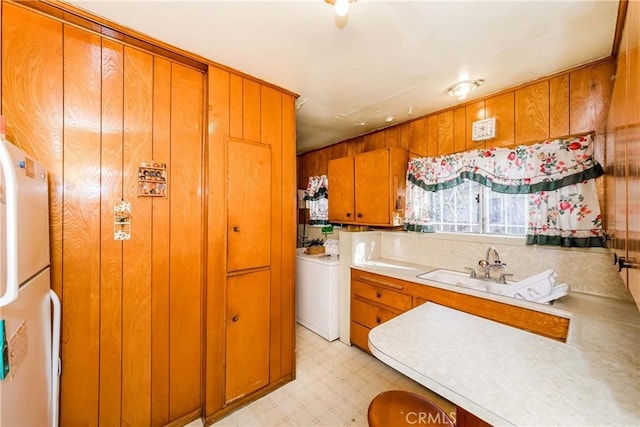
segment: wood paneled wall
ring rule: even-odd
[[[631,262],[632,267],[620,272],[636,303],[640,308],[640,231],[640,51],[640,2],[629,2],[624,29],[622,33],[615,82],[607,124],[606,177],[606,197],[608,230],[612,239],[610,247],[615,254]]]
[[[9,2],[2,2],[2,114],[6,115],[8,139],[30,153],[49,168],[52,260],[52,287],[62,298],[62,362],[60,425],[164,425],[185,416],[192,417],[200,412],[202,397],[203,251],[203,222],[204,76],[200,71],[104,37]],[[137,198],[137,169],[141,162],[154,159],[168,164],[169,198]],[[113,205],[123,199],[132,203],[132,240],[114,241]]]
[[[309,176],[326,174],[329,160],[379,148],[394,147],[408,150],[411,157],[433,156],[492,146],[505,147],[593,131],[596,131],[596,152],[601,162],[604,158],[604,138],[605,124],[613,85],[614,63],[611,58],[530,83],[388,128],[319,149],[298,155],[298,188],[306,188]],[[489,141],[472,142],[472,124],[475,120],[496,117],[497,136]]]

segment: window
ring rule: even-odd
[[[445,190],[430,193],[431,221],[432,226],[438,231],[481,233],[524,236],[526,232],[527,220],[527,194],[504,194],[495,192],[473,181],[465,180],[461,185]]]
[[[493,148],[474,150],[435,157],[412,158],[408,164],[405,197],[405,209],[404,230],[417,232],[450,231],[526,236],[526,244],[553,245],[568,247],[589,247],[602,246],[602,221],[594,179],[605,173],[593,154],[592,134],[564,139],[551,140],[509,148]]]

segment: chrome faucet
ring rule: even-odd
[[[491,261],[491,254],[493,253],[495,257],[495,261],[494,259],[495,264],[501,264],[499,254],[495,248],[493,247],[489,247],[487,250],[485,260],[490,263]]]
[[[488,247],[486,254],[486,259],[480,260],[478,264],[484,269],[484,278],[488,280],[491,279],[491,273],[490,275],[491,268],[502,269],[506,268],[506,263],[502,263],[500,259],[498,251],[493,247]],[[502,274],[501,276],[501,283],[506,283],[502,281],[504,279]],[[493,264],[491,261],[493,253]]]

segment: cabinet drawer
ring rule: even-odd
[[[384,305],[405,311],[412,308],[412,297],[401,293],[389,290],[380,286],[376,286],[355,280],[352,283],[352,293],[366,299],[371,300]]]
[[[356,346],[365,351],[370,352],[368,345],[368,336],[370,329],[357,323],[352,321],[351,324],[350,334],[351,344]]]
[[[387,289],[405,294],[411,294],[407,287],[408,282],[398,279],[352,268],[351,273],[351,281],[358,281],[373,285],[378,287],[382,287]]]
[[[372,328],[391,319],[399,314],[399,311],[392,311],[373,305],[367,303],[353,297],[351,304],[351,320],[369,328]]]

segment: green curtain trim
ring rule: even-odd
[[[603,240],[599,237],[589,237],[583,238],[555,236],[533,235],[526,235],[526,245],[551,245],[565,247],[578,247],[582,248],[591,247],[604,247]]]
[[[485,176],[466,171],[461,172],[458,176],[448,181],[436,184],[426,184],[409,173],[407,178],[410,182],[426,191],[434,192],[449,189],[457,186],[463,183],[465,179],[471,180],[489,188],[495,192],[507,194],[527,194],[536,193],[542,191],[553,191],[566,186],[579,183],[587,180],[596,178],[603,175],[604,171],[602,167],[599,163],[595,163],[594,166],[581,172],[553,181],[545,181],[533,184],[513,185],[498,184],[489,179]]]
[[[304,200],[314,201],[323,198],[327,198],[328,200],[328,190],[325,188],[320,188],[313,196],[307,195],[305,195]]]

